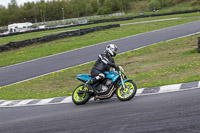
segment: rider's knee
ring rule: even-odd
[[[101,80],[105,79],[105,75],[102,73],[100,74],[97,76],[96,75],[96,80]]]

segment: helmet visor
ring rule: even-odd
[[[117,50],[119,50],[115,47],[112,51],[113,51],[113,53],[117,54]]]
[[[117,54],[117,49],[116,47],[113,51],[113,52],[114,55],[112,56],[116,56]]]
[[[115,46],[114,51],[116,51],[117,53],[118,48],[116,47]]]

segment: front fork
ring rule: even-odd
[[[124,92],[126,89],[124,82],[124,80],[120,71],[119,74],[121,81]]]

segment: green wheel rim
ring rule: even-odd
[[[133,84],[129,82],[125,82],[127,83],[124,83],[126,88],[125,91],[122,87],[122,85],[118,90],[118,96],[123,99],[130,97],[134,92],[134,88],[135,89]]]
[[[81,87],[78,87],[74,93],[74,97],[73,95],[75,101],[80,102],[84,100],[86,98],[87,94],[85,93],[82,94],[82,96],[79,96],[78,93],[79,90],[87,91],[89,89],[86,87],[83,88],[83,86],[79,86]]]

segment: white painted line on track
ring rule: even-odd
[[[183,19],[181,18],[173,18],[169,19],[161,19],[157,20],[147,21],[137,22],[124,24],[120,24],[120,27],[122,25],[123,26],[127,25],[140,24],[147,23],[156,22],[167,21],[174,20]]]
[[[200,34],[200,31],[198,32],[187,35],[175,38],[168,40],[166,41],[170,41],[181,38],[192,36],[198,34]]]

